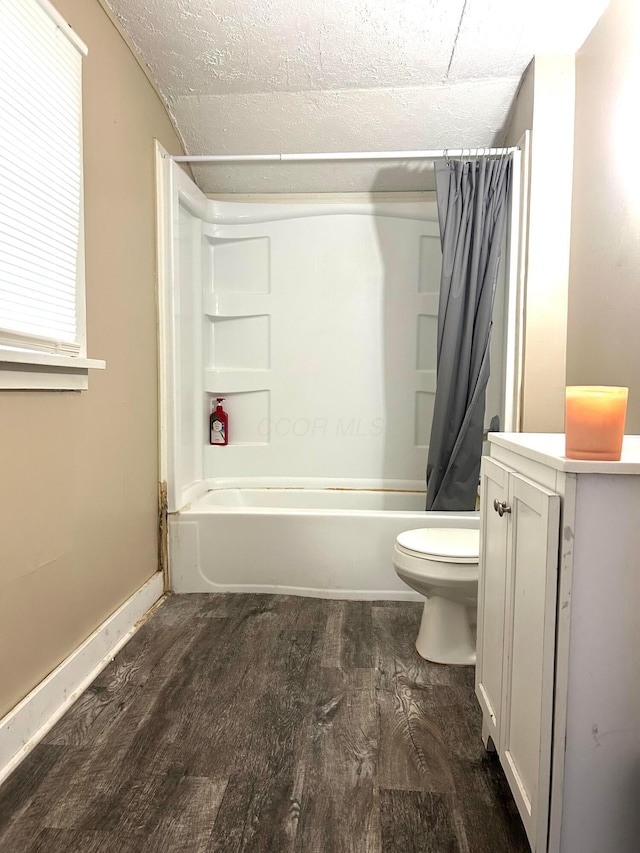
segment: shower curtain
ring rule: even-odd
[[[495,290],[501,249],[506,224],[512,157],[484,157],[435,163],[438,214],[443,257],[438,317],[437,384],[427,466],[427,510],[460,511],[474,510],[482,449],[486,388],[489,375],[489,351]]]

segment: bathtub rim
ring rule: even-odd
[[[304,507],[252,506],[206,505],[198,504],[212,492],[223,491],[239,491],[235,488],[209,490],[177,512],[170,514],[174,516],[203,517],[210,515],[270,516],[279,517],[284,515],[306,517],[310,516],[331,517],[365,517],[375,519],[406,518],[408,522],[413,520],[447,518],[446,526],[455,526],[458,521],[462,527],[479,525],[479,510],[454,512],[450,511],[404,510]],[[284,489],[272,488],[268,491],[328,491],[312,489],[303,490],[290,488]],[[382,490],[354,489],[353,491],[377,493]]]
[[[195,514],[194,505],[212,491],[243,489],[295,490],[341,491],[404,492],[426,495],[424,481],[403,479],[365,479],[278,477],[260,476],[262,477],[211,478],[194,483],[183,492],[185,499],[183,504],[172,513],[185,513]],[[408,510],[396,512],[421,512]],[[365,512],[375,512],[372,510],[361,510]],[[380,511],[385,513],[395,511]],[[336,512],[350,512],[348,510]],[[320,512],[323,510],[311,510]]]

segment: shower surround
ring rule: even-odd
[[[424,479],[436,381],[436,335],[441,256],[435,199],[431,194],[311,197],[229,201],[206,198],[176,164],[165,162],[163,252],[164,449],[167,466],[171,584],[176,591],[244,590],[352,597],[411,597],[392,571],[390,557],[395,537],[404,529],[425,526]],[[498,295],[495,369],[489,391],[487,413],[501,413],[504,285]],[[224,397],[229,419],[229,445],[208,445],[208,417],[217,397]]]

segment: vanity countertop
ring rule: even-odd
[[[565,435],[557,433],[505,433],[491,432],[488,436],[489,442],[525,457],[541,463],[560,471],[571,473],[602,474],[621,474],[640,475],[640,435],[625,435],[623,443],[621,461],[602,461],[567,459],[564,455],[565,447]]]

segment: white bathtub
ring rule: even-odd
[[[224,488],[211,490],[188,508],[169,516],[170,579],[174,592],[264,592],[335,598],[380,599],[419,599],[418,595],[404,585],[396,576],[391,558],[395,538],[401,531],[421,527],[478,527],[478,513],[428,513],[423,511],[424,492],[332,488],[328,489],[284,488]]]

